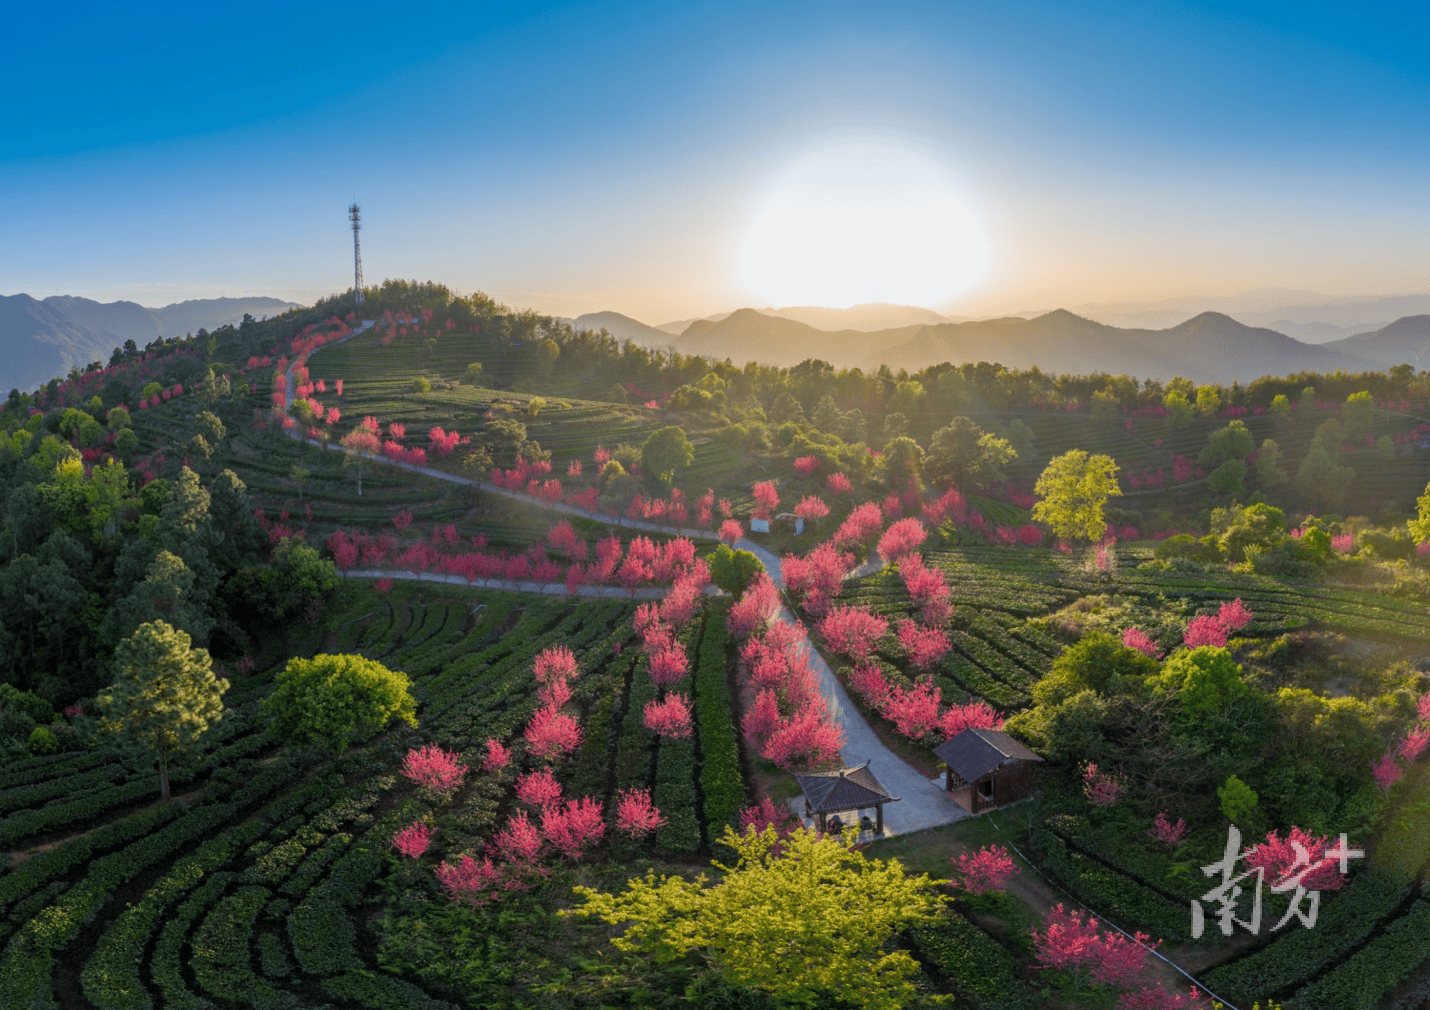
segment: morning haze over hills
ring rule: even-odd
[[[28,390],[96,361],[107,362],[114,349],[132,339],[139,348],[161,337],[172,337],[241,322],[245,313],[261,319],[298,307],[295,303],[268,297],[213,298],[178,302],[159,308],[147,308],[129,300],[104,303],[81,297],[53,296],[40,300],[23,293],[0,297],[0,387]]]
[[[1106,372],[1167,379],[1179,375],[1201,382],[1226,382],[1307,371],[1367,371],[1408,363],[1422,369],[1430,355],[1430,296],[1411,295],[1343,302],[1315,302],[1310,292],[1255,292],[1229,299],[1188,298],[1159,303],[1112,303],[978,320],[945,317],[925,308],[876,304],[837,309],[806,307],[736,311],[653,326],[612,311],[586,314],[571,321],[578,327],[608,330],[613,336],[653,347],[673,347],[684,353],[787,366],[816,357],[840,367],[918,369],[942,362],[988,361],[1024,369],[1036,366],[1047,372]],[[1189,314],[1186,309],[1219,301],[1237,314],[1201,309]],[[1297,297],[1298,302],[1276,304],[1276,295]],[[1342,321],[1357,318],[1372,320],[1359,325]],[[1390,311],[1402,315],[1381,320]]]
[[[569,320],[577,329],[605,330],[619,339],[709,357],[787,366],[814,357],[840,367],[918,369],[943,362],[993,362],[1023,370],[1035,366],[1050,374],[1104,372],[1162,379],[1183,376],[1198,382],[1226,382],[1293,373],[1380,370],[1406,362],[1422,370],[1430,360],[1430,294],[1331,302],[1312,293],[1277,289],[1218,299],[1193,297],[1155,302],[1103,303],[984,319],[946,316],[927,308],[877,303],[840,309],[811,306],[752,309],[651,325],[614,311],[591,312]],[[239,323],[246,313],[262,319],[298,306],[270,297],[202,299],[150,309],[129,301],[105,303],[74,296],[35,297],[19,294],[0,298],[0,388],[29,389],[95,361],[107,361],[114,348],[131,339],[140,347],[154,340]]]

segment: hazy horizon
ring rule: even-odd
[[[263,295],[307,303],[352,284],[348,202],[362,204],[364,279],[423,278],[564,317],[610,309],[653,324],[750,306],[892,302],[974,317],[1281,287],[1342,301],[1424,289],[1429,208],[1422,179],[1430,138],[1405,125],[1428,119],[1430,79],[1410,32],[1389,32],[1359,10],[1305,7],[1254,15],[1202,5],[1150,10],[1028,3],[1008,9],[916,3],[881,11],[843,3],[772,10],[756,5],[525,5],[509,8],[434,7],[404,18],[371,4],[317,9],[247,8],[244,17],[145,18],[126,8],[97,8],[70,22],[37,7],[12,17],[12,55],[0,75],[15,100],[0,163],[0,289],[159,305],[203,297]],[[361,37],[333,26],[382,22],[382,45],[365,59]]]

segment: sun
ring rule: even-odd
[[[922,154],[892,144],[867,142],[826,146],[799,159],[777,178],[752,219],[740,253],[739,276],[745,287],[775,306],[814,305],[841,308],[872,301],[930,307],[962,292],[982,277],[986,256],[982,230],[965,196],[945,170]]]

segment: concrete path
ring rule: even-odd
[[[884,806],[885,837],[904,834],[970,817],[940,787],[884,746],[848,696],[822,655],[806,641],[805,646],[811,668],[817,673],[833,721],[843,729],[847,741],[841,752],[845,765],[851,767],[869,763],[870,770],[898,801]],[[432,478],[476,488],[533,506],[625,528],[707,540],[719,539],[712,531],[680,528],[589,511],[562,503],[550,503],[487,482],[365,453],[373,460]],[[374,570],[346,573],[350,576],[415,580],[567,596],[563,583],[513,582],[509,580],[476,580],[470,583],[462,576],[394,570]],[[734,546],[756,555],[777,587],[784,590],[780,559],[773,552],[747,539],[740,539]],[[639,589],[634,597],[624,588],[579,586],[577,595],[607,598],[655,599],[665,595],[662,589]],[[874,554],[855,570],[862,576],[881,569],[885,563]],[[288,403],[292,403],[294,361],[285,374]],[[782,607],[778,617],[782,622],[802,625],[791,611]],[[370,329],[375,321],[366,321],[343,341]],[[324,444],[293,431],[292,436],[318,446]],[[797,814],[802,813],[801,800],[791,804]],[[328,443],[326,449],[344,451],[340,446]]]
[[[847,740],[840,753],[847,768],[862,765],[867,761],[872,772],[892,795],[900,798],[900,802],[887,804],[884,809],[885,835],[889,836],[908,833],[959,820],[970,816],[937,785],[886,747],[856,707],[822,655],[806,640],[804,646],[811,668],[816,672],[833,721],[843,729]],[[780,559],[770,551],[748,540],[740,540],[735,546],[753,553],[761,560],[774,583],[783,590]],[[787,608],[781,608],[778,620],[793,624],[801,624]],[[791,809],[802,816],[803,802],[802,798],[791,801]]]
[[[649,587],[630,590],[613,586],[579,586],[571,594],[563,582],[539,582],[527,580],[481,579],[468,580],[465,576],[433,572],[416,573],[409,570],[354,569],[339,573],[342,577],[418,581],[485,589],[562,596],[572,595],[589,598],[636,600],[658,600],[668,595],[669,589],[664,587]],[[704,591],[705,595],[722,595],[718,587],[707,586]]]

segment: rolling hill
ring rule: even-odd
[[[15,388],[29,390],[94,361],[107,361],[114,349],[132,338],[140,347],[153,340],[241,322],[246,313],[262,319],[298,306],[294,303],[266,297],[227,298],[192,300],[152,309],[127,301],[104,303],[74,296],[53,296],[39,301],[26,293],[0,297],[0,390]]]
[[[584,314],[569,321],[576,330],[586,329],[597,331],[604,329],[619,340],[629,339],[643,346],[655,348],[665,348],[673,343],[673,335],[667,331],[651,326],[618,312],[608,310]]]
[[[1405,363],[1413,365],[1419,371],[1430,367],[1430,315],[1414,315],[1400,318],[1387,326],[1326,344],[1326,348],[1365,358],[1383,368]]]

